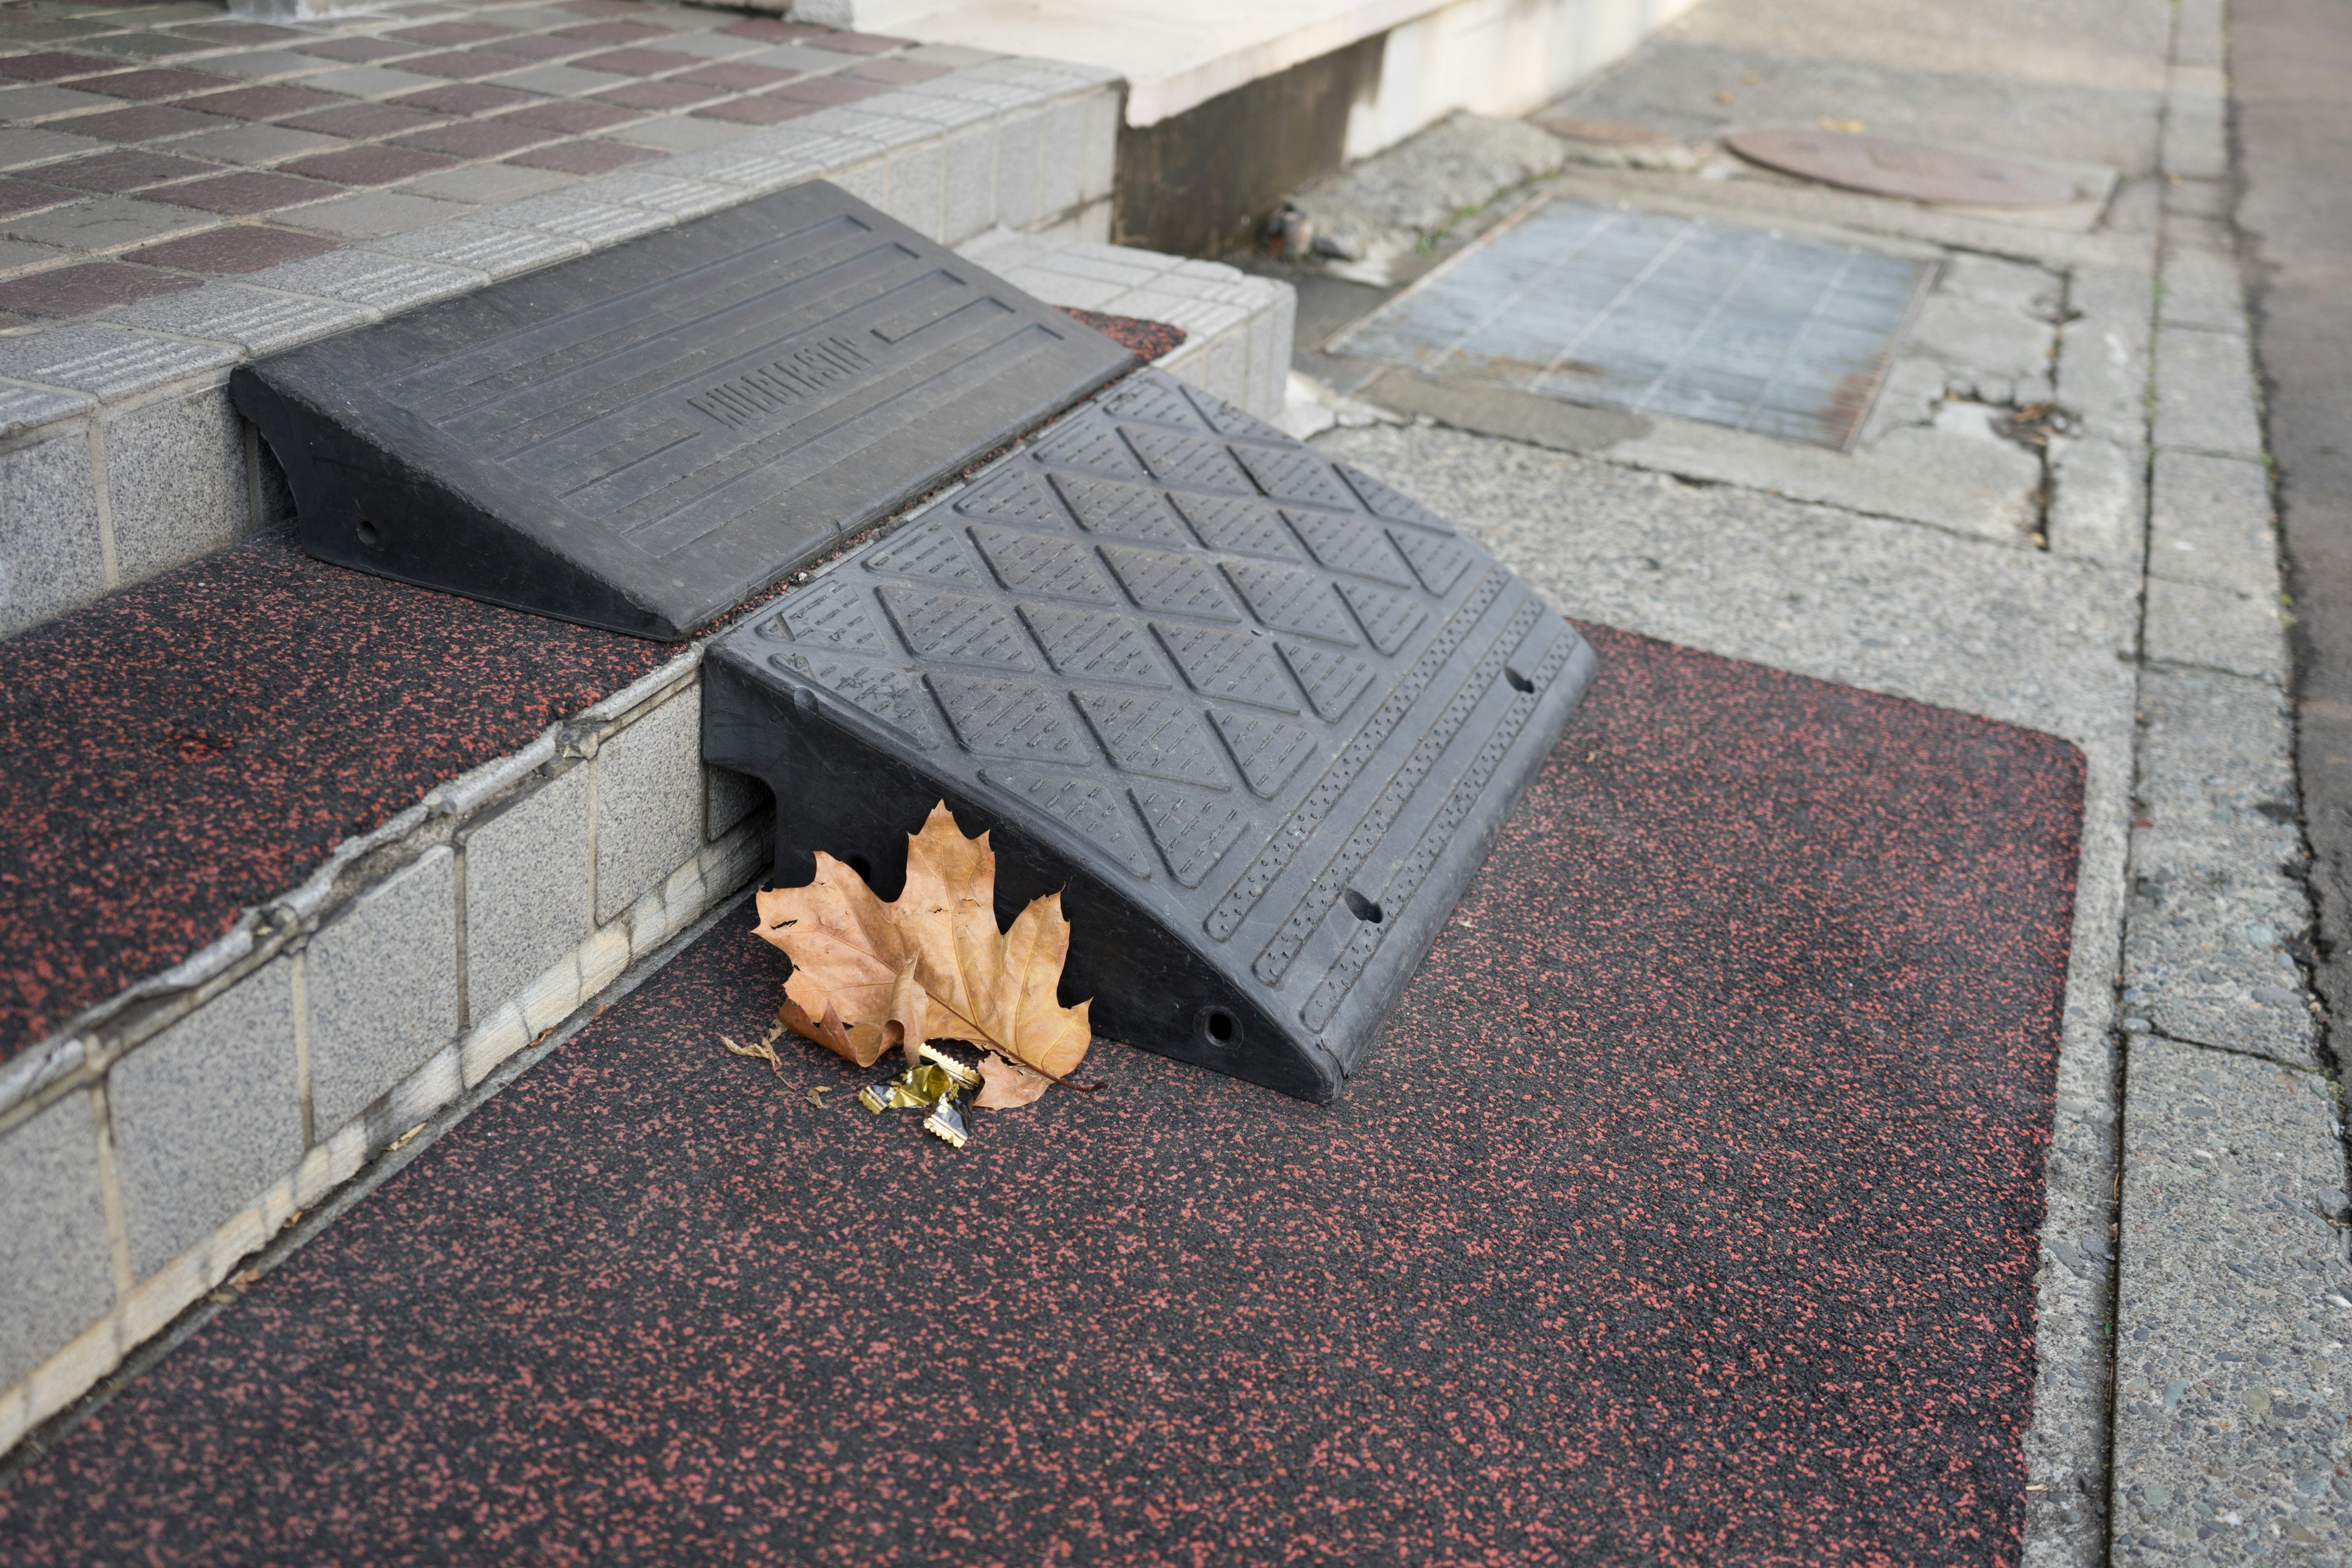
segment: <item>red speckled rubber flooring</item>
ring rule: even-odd
[[[679,649],[370,577],[314,561],[281,536],[232,546],[0,644],[0,1063],[131,984],[179,963],[227,931],[242,909],[289,892],[344,840],[379,826],[439,783],[508,753],[674,657]],[[1146,357],[1169,352],[1185,339],[1181,329],[1137,319],[1073,311],[1072,315]]]
[[[772,1011],[783,961],[730,918],[271,1274],[0,1493],[0,1559],[17,1564],[131,1561],[429,1563],[2008,1564],[2018,1560],[2033,1373],[2032,1279],[2076,849],[2080,757],[2049,737],[1596,630],[1603,669],[1586,704],[1345,1098],[1321,1109],[1113,1046],[1088,1060],[1104,1090],[987,1114],[963,1152],[845,1102],[813,1110],[802,1090],[862,1076],[795,1045],[785,1083],[719,1048]]]
[[[676,648],[388,582],[311,560],[285,536],[236,545],[0,644],[0,951],[9,955],[0,990],[0,1061],[137,980],[178,963],[229,930],[240,909],[289,891],[341,843],[414,805],[434,784],[529,743],[551,722],[579,711],[677,655]]]

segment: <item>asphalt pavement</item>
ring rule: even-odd
[[[2319,916],[2315,970],[2331,1012],[2339,1020],[2352,1009],[2352,174],[2344,154],[2352,142],[2352,10],[2326,0],[2239,0],[2231,18],[2233,132],[2240,188],[2237,206],[2275,493],[2292,600],[2298,764]]]

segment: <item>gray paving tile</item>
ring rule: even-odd
[[[33,387],[0,382],[0,437],[11,437],[62,418],[87,412],[96,405],[96,399],[88,395],[48,387]]]
[[[270,124],[239,124],[225,130],[205,132],[172,143],[173,151],[243,165],[265,165],[310,153],[338,150],[349,144],[339,138]]]
[[[0,234],[35,243],[53,246],[85,254],[105,254],[209,226],[221,221],[212,214],[127,197],[108,197],[78,203],[0,225]]]
[[[487,210],[480,215],[481,221],[519,228],[528,228],[602,245],[667,226],[676,220],[667,216],[640,208],[581,200],[565,195],[541,196]]]
[[[374,320],[373,311],[345,301],[278,293],[215,281],[198,289],[139,302],[110,315],[108,324],[207,339],[234,344],[253,354],[268,353]]]
[[[685,219],[739,204],[746,198],[743,190],[724,184],[676,178],[659,174],[623,171],[575,186],[568,195],[578,200],[645,207]]]
[[[691,153],[729,144],[753,133],[754,127],[683,115],[653,119],[616,128],[609,133],[614,139],[674,153]]]
[[[2344,1416],[2352,1381],[2352,1276],[2344,1264],[2344,1232],[2329,1219],[2345,1212],[2345,1178],[2332,1094],[2323,1076],[2139,1036],[2128,1041],[2116,1358],[2112,1562],[2123,1564],[2342,1562],[2352,1550],[2352,1439]]]
[[[498,279],[586,253],[586,243],[533,230],[502,227],[484,223],[460,220],[428,226],[366,247],[373,251],[478,271]]]
[[[543,65],[497,78],[497,85],[560,97],[580,97],[631,84],[640,79],[622,74],[588,70],[562,65]]]
[[[222,344],[183,342],[95,323],[65,326],[22,337],[0,338],[0,377],[88,393],[100,398],[114,399],[236,363],[236,352]]]
[[[474,209],[467,204],[435,198],[414,190],[413,186],[403,190],[364,192],[315,205],[284,216],[281,220],[292,226],[356,241],[370,240],[467,215]]]
[[[359,66],[334,70],[305,79],[303,86],[360,99],[383,99],[447,85],[445,78],[384,67]]]
[[[332,70],[332,62],[317,57],[287,50],[259,50],[205,57],[197,69],[257,82],[318,76]]]
[[[403,192],[446,200],[487,205],[520,200],[572,184],[577,177],[554,171],[532,169],[500,163],[485,163],[420,177],[401,186]]]
[[[0,129],[0,169],[14,170],[28,164],[67,157],[104,152],[114,144],[98,139],[29,127],[17,126]]]
[[[385,313],[468,290],[480,284],[475,274],[362,250],[348,250],[279,266],[249,275],[246,281],[256,287],[345,300]]]
[[[16,126],[68,115],[124,108],[123,101],[97,94],[47,86],[31,86],[0,90],[0,121]]]

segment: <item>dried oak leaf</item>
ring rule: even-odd
[[[896,1045],[912,1055],[924,1040],[961,1039],[1059,1079],[1079,1065],[1091,1041],[1087,1003],[1064,1008],[1056,994],[1070,934],[1056,893],[1034,900],[1004,932],[997,931],[994,910],[994,857],[986,834],[966,839],[942,801],[908,842],[907,879],[899,899],[885,905],[849,867],[819,851],[814,881],[803,888],[760,890],[758,934],[786,952],[793,963],[780,1018],[787,1026],[866,1068]]]
[[[1052,1080],[1024,1065],[1008,1060],[991,1052],[982,1054],[978,1067],[983,1086],[973,1102],[980,1109],[1013,1109],[1031,1104],[1042,1095]]]

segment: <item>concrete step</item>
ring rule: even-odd
[[[78,948],[39,965],[81,980],[0,1049],[0,1452],[72,1402],[232,1273],[299,1211],[313,1208],[396,1141],[584,1009],[767,866],[773,811],[764,788],[701,763],[701,643],[678,649],[558,624],[323,566],[273,530],[0,645],[19,728],[47,756],[43,701],[75,702],[108,658],[147,660],[122,680],[121,766],[95,770],[140,779],[78,842],[115,838],[110,867],[51,866],[60,882],[119,889],[96,901],[129,915],[175,853],[242,868],[243,879],[141,918],[189,935],[119,975]],[[1160,363],[1263,416],[1278,413],[1294,307],[1289,288],[1217,267],[1056,237],[990,235],[973,247],[982,261],[1051,301],[1101,310],[1150,305],[1200,329]],[[275,691],[314,689],[318,702],[268,736],[235,733],[242,680]],[[163,739],[257,784],[230,813],[166,761],[139,769]],[[350,785],[372,773],[393,776],[372,794]]]
[[[56,81],[0,92],[0,165],[24,200],[1,224],[0,395],[0,636],[10,635],[269,526],[288,507],[281,479],[224,394],[236,364],[566,259],[813,178],[828,178],[929,237],[953,245],[999,228],[1097,241],[1108,237],[1119,86],[1115,72],[652,4],[581,13],[512,4],[468,6],[459,21],[380,15],[279,26],[257,38],[130,8],[78,8],[73,39],[0,42],[0,55],[69,55]],[[174,49],[169,79],[124,77],[157,48]]]

